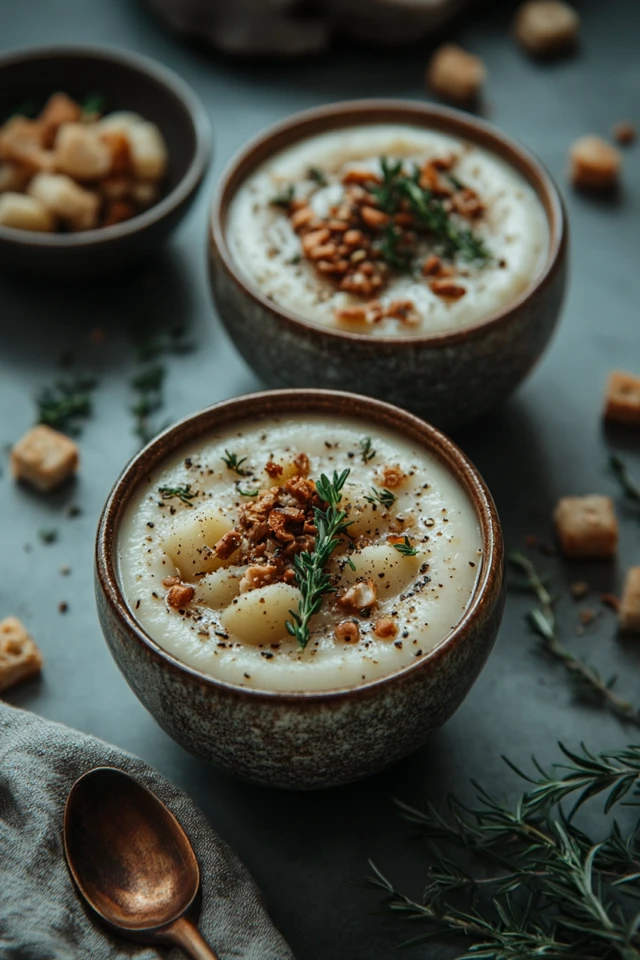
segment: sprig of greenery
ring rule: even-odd
[[[363,462],[366,463],[375,457],[376,451],[372,446],[372,442],[371,437],[365,435],[359,442],[360,451]]]
[[[307,174],[308,178],[319,186],[325,186],[329,183],[327,177],[323,171],[319,168],[313,166],[308,169]]]
[[[631,704],[616,694],[612,689],[616,679],[615,676],[606,682],[596,669],[572,653],[559,639],[553,600],[543,580],[530,560],[518,552],[510,554],[510,563],[524,575],[524,587],[534,593],[539,605],[529,610],[527,616],[530,624],[541,639],[547,652],[562,663],[576,683],[576,690],[580,696],[594,699],[623,721],[640,726],[640,712]]]
[[[549,960],[637,960],[640,956],[639,916],[631,898],[640,898],[640,848],[637,824],[626,838],[614,820],[604,840],[597,843],[572,823],[572,815],[589,799],[606,792],[605,815],[640,783],[640,746],[594,756],[584,745],[578,753],[560,745],[565,759],[547,772],[535,761],[535,776],[527,775],[508,762],[513,771],[533,786],[510,806],[497,799],[476,784],[478,802],[470,809],[454,798],[449,799],[449,816],[443,816],[429,801],[420,809],[398,802],[402,815],[421,830],[432,858],[427,884],[421,901],[399,892],[374,864],[370,883],[385,892],[390,910],[411,920],[425,921],[432,929],[404,945],[422,943],[447,935],[461,934],[475,941],[458,955],[458,960],[526,960],[537,957]],[[561,803],[576,795],[571,813],[565,815]]]
[[[246,456],[239,459],[235,453],[229,452],[225,447],[225,456],[220,457],[226,465],[228,469],[234,471],[237,475],[245,477],[249,475],[250,471],[242,468],[242,464],[248,460]]]
[[[372,496],[365,495],[364,499],[371,504],[378,503],[386,509],[390,509],[397,499],[395,494],[386,488],[380,490],[373,486],[372,487]]]
[[[292,184],[281,190],[279,192],[272,196],[269,202],[271,206],[282,207],[288,208],[294,200],[295,194],[295,189]]]
[[[412,268],[413,264],[413,260],[411,255],[408,251],[399,249],[399,245],[402,238],[402,231],[395,225],[390,222],[385,228],[380,239],[376,244],[377,249],[384,260],[395,269],[401,272],[409,272]]]
[[[66,432],[72,435],[77,435],[81,432],[80,421],[90,416],[92,412],[92,400],[91,395],[97,384],[95,378],[82,375],[69,380],[59,380],[52,385],[43,387],[35,399],[38,409],[38,423],[47,425],[58,430]]]
[[[236,486],[237,491],[241,496],[250,497],[254,497],[258,496],[259,492],[260,492],[258,487],[248,490],[244,490],[240,487],[237,481]]]
[[[392,545],[394,549],[398,551],[401,555],[406,557],[418,555],[418,550],[412,546],[408,536],[405,535],[403,542],[393,542]]]
[[[191,484],[177,485],[175,487],[167,486],[159,487],[158,491],[163,500],[177,498],[191,508],[193,505],[190,501],[196,497],[197,493],[191,491]]]
[[[143,332],[135,337],[136,362],[139,366],[137,373],[131,378],[130,385],[138,397],[130,409],[134,419],[134,434],[146,445],[162,428],[153,423],[152,417],[164,407],[164,386],[167,370],[166,365],[161,358],[164,355],[186,354],[194,350],[194,343],[188,339],[187,328],[183,325],[178,325],[165,332]]]
[[[612,455],[609,460],[609,465],[612,472],[618,481],[626,497],[635,503],[640,505],[640,485],[632,478],[626,465],[618,455]]]
[[[84,116],[92,116],[96,114],[102,114],[105,108],[106,100],[105,96],[101,93],[97,92],[93,92],[85,97],[81,104],[81,109]]]
[[[316,483],[316,491],[321,500],[327,504],[326,508],[314,508],[314,518],[317,531],[314,552],[305,551],[295,556],[294,567],[296,578],[302,597],[297,611],[289,610],[293,621],[286,621],[286,627],[290,635],[295,637],[301,649],[305,649],[310,639],[309,623],[312,616],[320,610],[323,598],[327,593],[335,592],[330,575],[326,573],[325,568],[332,554],[340,542],[340,536],[345,533],[350,523],[346,521],[346,513],[339,508],[343,488],[350,472],[348,468],[339,475],[335,470],[331,481],[324,473]]]

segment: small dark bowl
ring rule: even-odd
[[[0,58],[0,123],[23,103],[32,101],[39,106],[54,92],[62,90],[78,100],[97,92],[104,96],[107,111],[130,110],[157,124],[166,140],[169,154],[168,176],[162,185],[162,197],[156,204],[128,221],[108,227],[66,234],[43,233],[0,227],[0,266],[55,277],[78,279],[120,267],[149,254],[160,245],[189,209],[205,172],[210,156],[210,125],[203,106],[187,85],[173,72],[137,54],[101,47],[75,47],[57,46],[19,51]]]
[[[104,508],[97,535],[96,597],[100,622],[112,655],[134,692],[166,732],[187,749],[239,777],[274,786],[299,789],[319,788],[356,780],[392,764],[417,748],[458,708],[478,676],[495,641],[504,606],[503,576],[504,554],[501,527],[491,496],[475,467],[452,442],[432,426],[388,404],[349,393],[315,390],[287,390],[259,393],[228,400],[190,416],[166,430],[133,458],[117,481]],[[181,447],[240,421],[307,413],[360,419],[381,425],[413,441],[443,463],[467,493],[476,510],[483,541],[483,556],[473,595],[459,622],[431,651],[393,673],[358,685],[323,691],[280,692],[242,687],[202,674],[164,650],[137,621],[121,590],[117,567],[118,532],[124,512],[140,485],[147,482],[151,472]]]
[[[240,353],[268,387],[342,388],[347,385],[360,392],[409,409],[443,429],[453,429],[491,409],[511,394],[539,360],[557,325],[566,284],[568,227],[561,197],[550,175],[533,155],[494,126],[456,110],[408,101],[365,100],[331,104],[294,115],[257,136],[232,159],[221,179],[211,213],[209,240],[211,286],[219,314]],[[520,295],[497,312],[458,330],[412,336],[378,336],[329,328],[307,320],[268,299],[235,261],[226,237],[229,207],[236,192],[257,167],[285,148],[328,130],[395,122],[442,132],[480,146],[501,158],[522,175],[536,193],[546,214],[550,235],[548,255],[540,273]]]

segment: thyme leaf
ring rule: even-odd
[[[294,200],[295,193],[295,189],[292,184],[281,190],[279,192],[272,196],[269,202],[271,206],[282,207],[288,208]]]
[[[158,491],[163,500],[177,498],[191,508],[193,505],[190,501],[196,497],[197,493],[191,491],[191,484],[186,484],[184,485],[176,485],[175,487],[165,486],[160,487]]]
[[[368,503],[380,503],[385,509],[389,509],[397,499],[394,493],[386,488],[379,490],[374,486],[370,489],[372,489],[373,496],[369,496],[365,495],[364,498]]]
[[[286,627],[290,635],[295,637],[301,650],[306,648],[310,638],[309,623],[312,616],[320,610],[323,598],[327,593],[336,592],[330,577],[326,572],[325,568],[332,554],[340,542],[340,535],[345,533],[350,523],[346,521],[346,513],[339,508],[343,488],[350,472],[347,468],[339,475],[335,470],[331,481],[324,473],[316,483],[316,490],[320,498],[327,504],[326,508],[314,508],[314,517],[317,530],[315,546],[313,552],[305,551],[295,556],[294,563],[297,584],[302,595],[297,611],[290,610],[292,621],[286,621]]]
[[[73,379],[57,381],[52,385],[43,387],[35,399],[38,409],[38,423],[44,424],[72,435],[78,435],[81,431],[79,421],[90,416],[92,412],[92,403],[91,394],[98,382],[92,377],[86,376],[78,376]]]
[[[405,535],[403,542],[395,542],[391,544],[401,555],[406,557],[418,555],[418,550],[412,546],[408,536]]]
[[[249,476],[250,471],[243,469],[241,465],[247,460],[247,457],[243,457],[239,459],[235,453],[229,452],[225,447],[225,456],[220,457],[228,468],[240,476]]]
[[[325,186],[329,183],[325,174],[320,168],[314,167],[310,167],[307,172],[308,179],[314,182],[319,186]]]
[[[375,457],[376,451],[372,446],[372,442],[371,437],[365,435],[359,442],[360,450],[363,462],[366,463]]]
[[[236,488],[238,492],[241,496],[249,497],[253,497],[258,496],[259,492],[259,488],[252,489],[248,490],[244,490],[240,487],[238,483],[236,483]]]

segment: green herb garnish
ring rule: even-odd
[[[247,457],[243,457],[239,459],[235,453],[232,453],[225,449],[225,456],[220,457],[228,468],[240,476],[249,476],[250,471],[244,469],[240,466],[247,460]]]
[[[402,238],[402,233],[400,229],[393,224],[388,224],[385,228],[381,237],[376,246],[382,257],[389,265],[401,272],[409,272],[412,267],[412,257],[408,251],[399,249],[399,244]]]
[[[324,595],[335,591],[330,575],[325,572],[325,568],[333,552],[340,543],[340,535],[345,533],[350,523],[346,521],[346,512],[338,508],[342,495],[342,490],[350,472],[347,468],[339,476],[335,470],[331,481],[324,473],[316,483],[316,490],[320,498],[329,505],[324,509],[314,508],[314,518],[317,531],[315,547],[313,552],[304,551],[294,557],[294,567],[297,583],[302,595],[298,611],[289,610],[294,622],[286,621],[286,629],[297,641],[301,649],[305,648],[310,639],[309,622],[312,616],[320,610]]]
[[[106,99],[104,95],[95,91],[94,93],[90,94],[82,101],[81,106],[82,114],[85,116],[91,116],[97,114],[102,114],[104,111]]]
[[[158,491],[163,500],[177,498],[191,508],[193,505],[190,501],[196,497],[197,493],[191,491],[191,484],[177,485],[174,487],[166,486],[160,487]]]
[[[17,117],[19,116],[31,119],[35,118],[39,112],[37,102],[30,100],[22,103],[14,110],[11,116]]]
[[[79,420],[87,418],[92,412],[91,393],[96,385],[96,381],[93,377],[85,376],[79,376],[71,380],[59,381],[48,387],[44,387],[36,397],[36,401],[38,408],[38,422],[59,430],[75,435],[80,434],[80,427]]]
[[[614,475],[619,482],[626,497],[636,503],[640,503],[640,486],[632,478],[625,464],[620,457],[616,455],[612,455],[609,460],[609,466]]]
[[[238,492],[241,496],[249,497],[253,497],[258,496],[259,492],[259,488],[252,489],[248,490],[244,490],[236,483],[236,488]]]
[[[397,499],[394,493],[386,488],[379,490],[373,486],[372,488],[373,496],[365,496],[364,499],[370,503],[380,503],[385,509],[389,509]]]
[[[271,206],[289,207],[294,200],[295,190],[293,185],[290,185],[283,189],[272,197],[269,202]]]
[[[320,169],[316,167],[309,167],[307,174],[308,178],[314,182],[319,186],[325,186],[328,184],[328,180],[324,172]]]
[[[56,542],[58,538],[58,531],[54,528],[45,528],[38,531],[38,536],[42,543],[48,545],[52,544]]]
[[[418,555],[418,550],[411,545],[408,536],[405,536],[403,542],[396,542],[392,543],[393,548],[397,550],[401,555],[406,557]]]
[[[136,402],[132,405],[131,410],[136,422],[134,432],[144,444],[149,442],[157,431],[151,428],[149,421],[151,416],[159,411],[163,404],[163,386],[166,374],[166,366],[160,362],[146,364],[131,380],[131,386],[138,395]]]
[[[372,448],[372,442],[370,436],[366,436],[359,441],[360,452],[364,463],[366,463],[375,457],[376,453],[376,450]]]

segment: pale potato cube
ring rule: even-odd
[[[568,5],[557,0],[534,0],[524,4],[518,9],[514,23],[514,35],[526,51],[535,56],[549,56],[571,50],[577,43],[581,21],[576,11]]]
[[[166,143],[160,130],[155,124],[146,121],[131,125],[127,133],[133,170],[137,177],[147,180],[158,180],[164,176],[167,168],[168,158]]]
[[[213,609],[220,609],[228,606],[239,593],[240,587],[240,582],[245,568],[235,568],[229,569],[223,567],[208,574],[199,580],[196,587],[196,600],[205,604]]]
[[[41,423],[28,431],[11,451],[10,462],[13,475],[42,491],[48,491],[60,485],[63,481],[76,472],[79,462],[78,445],[67,436]]]
[[[418,576],[421,563],[425,559],[418,554],[414,556],[405,556],[388,543],[369,546],[347,555],[356,569],[352,569],[342,558],[340,562],[342,579],[348,584],[364,578],[374,581],[378,598],[398,595]]]
[[[622,595],[618,614],[620,631],[634,633],[640,633],[640,566],[635,566],[628,570]]]
[[[98,216],[100,205],[100,198],[98,194],[81,187],[65,174],[37,174],[28,186],[28,194],[42,202],[54,215],[59,217],[75,230],[83,230],[95,228],[98,224]]]
[[[9,192],[22,192],[26,186],[33,172],[28,167],[15,163],[5,161],[0,163],[0,193]]]
[[[347,531],[347,535],[353,537],[367,536],[374,537],[379,534],[382,526],[387,527],[389,519],[389,512],[378,502],[371,503],[365,499],[365,492],[360,485],[347,482],[342,492],[342,496],[339,506],[347,515],[347,520],[350,524]]]
[[[454,44],[445,44],[435,51],[427,68],[426,78],[428,86],[440,97],[459,103],[467,103],[476,99],[486,78],[486,69],[482,60]]]
[[[175,521],[171,530],[163,541],[164,550],[180,572],[182,578],[192,582],[196,581],[200,575],[214,571],[221,567],[230,565],[233,554],[223,561],[214,552],[214,547],[223,535],[233,529],[233,524],[218,507],[211,506],[201,510],[192,509],[186,510]]]
[[[590,495],[579,497],[564,497],[559,500],[554,511],[554,518],[561,549],[565,556],[572,558],[605,558],[613,556],[616,552],[618,539],[618,525],[613,503],[610,497],[596,495]]]
[[[283,583],[276,583],[252,590],[235,598],[221,616],[221,623],[232,638],[254,645],[267,644],[278,642],[289,636],[286,626],[286,620],[292,621],[290,610],[297,611],[302,594],[296,587]]]
[[[594,135],[586,135],[575,141],[570,150],[570,166],[569,173],[572,184],[578,189],[610,190],[616,187],[618,183],[622,162],[622,156],[617,149],[598,136]]]
[[[54,145],[54,159],[57,170],[79,180],[95,180],[107,176],[112,167],[112,154],[107,144],[102,141],[94,128],[80,123],[65,123],[58,130]]]
[[[612,371],[607,384],[605,402],[605,418],[610,421],[635,426],[640,426],[640,377],[620,371]]]
[[[50,232],[54,230],[54,219],[49,211],[39,200],[20,193],[7,192],[0,195],[0,226],[40,232]]]
[[[25,680],[39,675],[43,665],[43,661],[40,651],[32,638],[22,623],[16,617],[10,616],[0,622],[0,691],[4,691]]]

